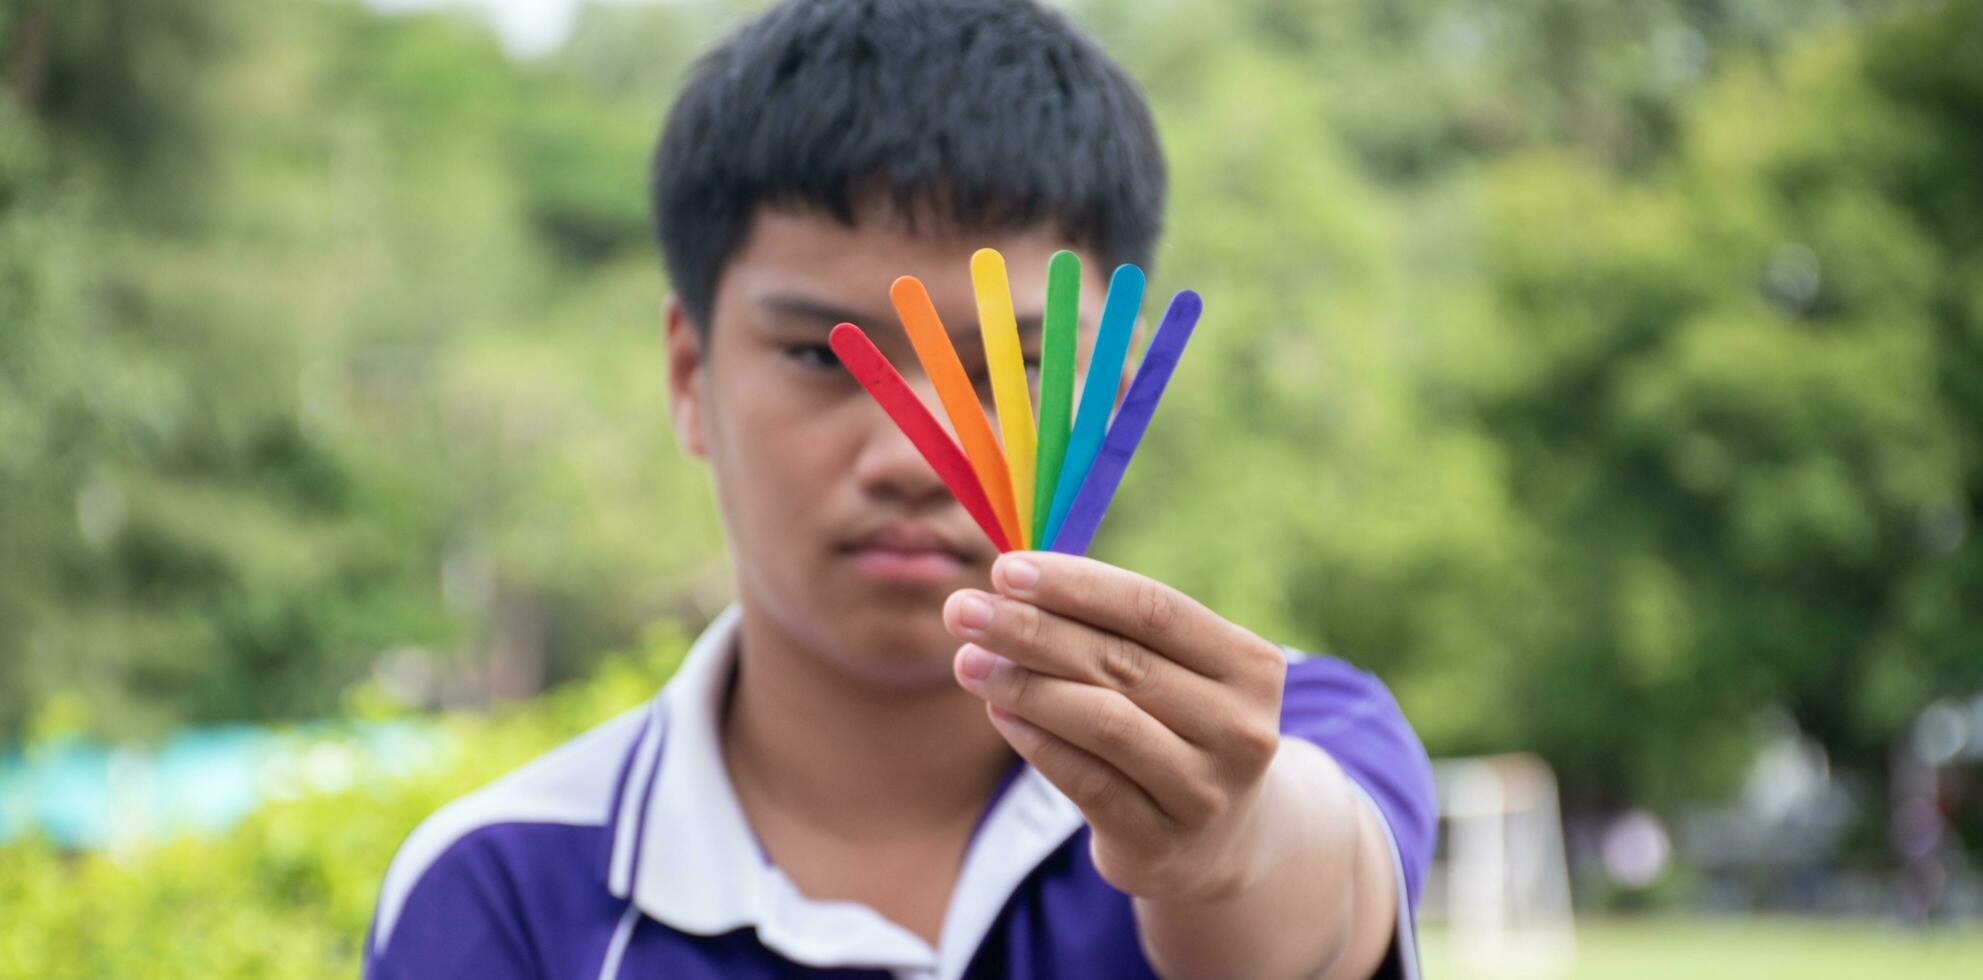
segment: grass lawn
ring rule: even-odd
[[[1728,920],[1647,918],[1582,920],[1577,923],[1573,957],[1564,970],[1542,970],[1542,963],[1494,963],[1483,957],[1464,955],[1442,928],[1429,925],[1422,939],[1425,973],[1431,980],[1503,980],[1514,977],[1563,980],[1600,980],[1756,978],[1794,978],[1798,980],[1983,980],[1983,924],[1965,929],[1907,930],[1882,922],[1788,919]]]

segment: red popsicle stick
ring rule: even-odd
[[[829,346],[844,365],[916,447],[1000,552],[1012,550],[994,511],[968,459],[905,382],[899,373],[858,326],[842,322],[829,333]]]

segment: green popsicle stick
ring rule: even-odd
[[[1101,447],[1121,384],[1123,366],[1146,280],[1141,270],[1132,264],[1119,265],[1111,277],[1075,420],[1060,470],[1058,484],[1042,542],[1053,543],[1077,493]]]
[[[1043,317],[1042,357],[1031,540],[1045,548],[1045,530],[1070,436],[1080,287],[1080,260],[1072,251],[1057,251],[1050,260],[1046,302]]]

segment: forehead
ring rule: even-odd
[[[970,231],[924,222],[913,225],[890,208],[872,207],[858,211],[851,225],[821,211],[762,208],[755,217],[745,241],[724,270],[717,294],[715,317],[721,319],[727,306],[739,302],[749,305],[772,294],[800,293],[819,298],[845,301],[851,308],[886,306],[889,286],[898,276],[916,275],[936,294],[970,286],[969,259],[979,248],[996,248],[1005,258],[1016,305],[1036,307],[1043,302],[1047,263],[1056,250],[1071,249],[1081,256],[1085,281],[1101,273],[1091,257],[1047,224],[1015,230]]]

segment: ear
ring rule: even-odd
[[[663,309],[664,339],[667,355],[667,378],[671,419],[679,444],[686,453],[697,458],[707,459],[707,446],[703,426],[706,373],[703,369],[706,363],[704,339],[686,314],[677,297],[670,296]]]

